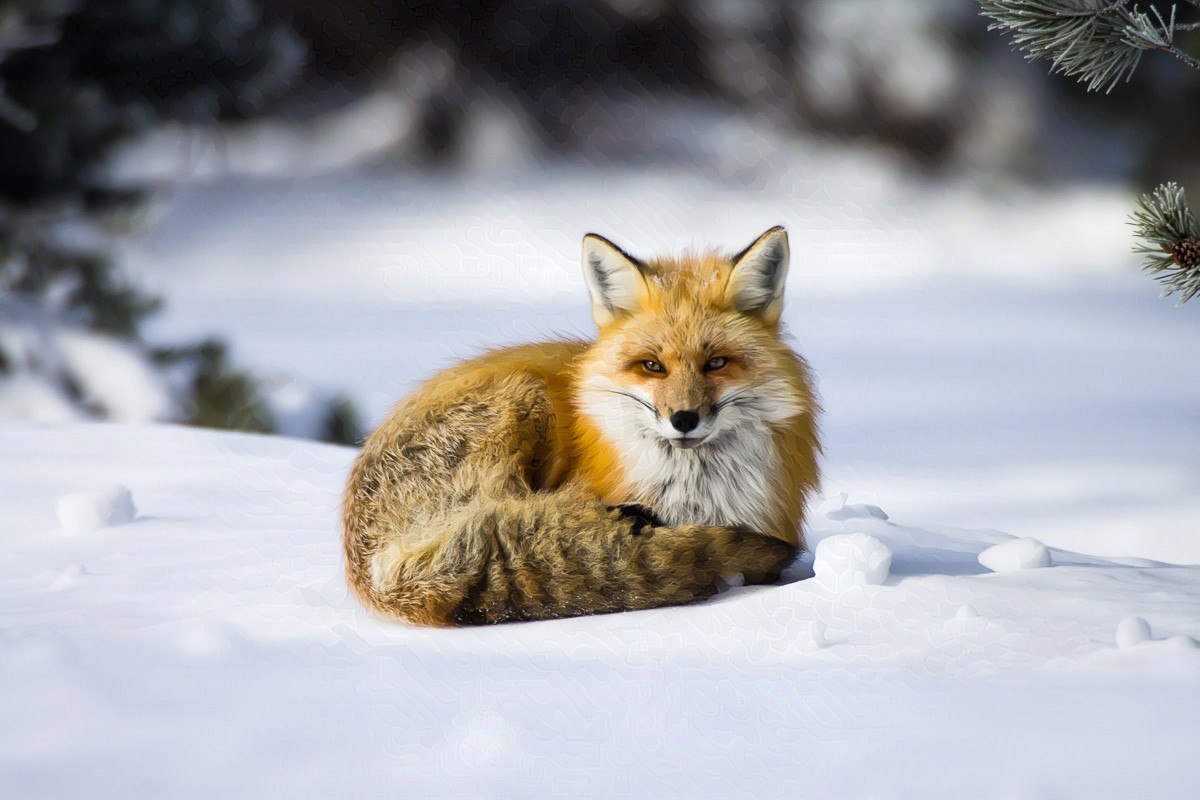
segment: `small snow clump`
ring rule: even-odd
[[[978,612],[972,605],[964,604],[957,609],[954,619],[957,621],[965,621],[977,619],[979,616]]]
[[[1151,627],[1145,619],[1138,616],[1127,616],[1121,620],[1116,629],[1115,640],[1119,649],[1128,649],[1151,639]]]
[[[1047,567],[1051,565],[1050,551],[1038,540],[1031,538],[1018,538],[988,548],[979,554],[978,559],[981,565],[997,573]]]
[[[57,505],[57,515],[63,530],[68,534],[77,535],[86,534],[104,527],[131,523],[137,514],[129,489],[118,484],[101,490],[80,492],[66,495],[59,499]]]
[[[826,513],[826,518],[837,521],[866,518],[873,518],[885,521],[889,520],[888,514],[879,507],[871,504],[846,504],[849,494],[841,491],[835,500],[831,501],[831,506]]]
[[[888,578],[893,554],[889,548],[877,539],[864,533],[854,533],[830,536],[822,540],[816,547],[813,567],[817,582],[840,591],[853,586],[880,585]]]

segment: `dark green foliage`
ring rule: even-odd
[[[0,289],[30,299],[43,299],[39,304],[67,323],[128,339],[136,339],[140,323],[160,306],[158,301],[123,281],[108,258],[96,250],[71,248],[56,237],[53,226],[36,224],[32,220],[0,220]]]
[[[231,365],[224,345],[211,341],[151,352],[140,340],[141,323],[158,308],[158,301],[125,281],[109,258],[103,220],[138,206],[143,199],[140,187],[109,185],[102,170],[113,146],[166,120],[201,121],[250,116],[263,110],[297,74],[305,51],[298,38],[280,21],[266,18],[256,0],[0,0],[0,315],[7,300],[38,311],[46,321],[123,339],[134,350],[150,355],[181,390],[184,420],[197,425],[267,432],[275,425],[255,378]],[[105,409],[89,404],[77,378],[41,356],[21,361],[25,369],[50,371],[41,377],[86,412],[103,417]],[[354,426],[353,412],[343,400],[330,409],[330,434],[349,437]],[[13,360],[0,350],[0,373],[13,371]]]
[[[191,406],[186,422],[196,426],[258,432],[271,432],[275,429],[274,421],[259,392],[255,381],[249,374],[236,370],[229,364],[226,348],[218,342],[207,341],[181,356],[192,359],[195,372],[191,388]]]
[[[261,10],[248,0],[92,0],[76,4],[43,2],[41,15],[24,19],[27,28],[42,31],[41,37],[28,37],[26,46],[0,52],[0,78],[9,102],[29,116],[29,125],[0,125],[0,197],[21,204],[65,198],[83,203],[85,194],[97,188],[98,169],[113,145],[163,119],[201,120],[252,115],[283,90],[302,62],[303,46],[284,26],[264,23]]]
[[[355,445],[360,444],[364,434],[362,422],[352,402],[346,396],[338,396],[333,399],[321,440],[342,444]]]

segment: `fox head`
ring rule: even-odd
[[[600,337],[584,359],[577,395],[581,408],[611,443],[630,453],[642,447],[664,447],[679,451],[705,448],[738,438],[739,433],[783,422],[804,411],[809,400],[802,364],[779,338],[779,324],[789,257],[788,237],[782,227],[773,227],[735,256],[712,252],[685,255],[681,258],[640,261],[601,236],[589,233],[583,240],[583,268]]]

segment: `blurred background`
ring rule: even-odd
[[[1164,54],[1148,54],[1130,82],[1099,96],[1015,54],[970,0],[514,0],[0,0],[0,416],[41,420],[171,421],[355,443],[405,393],[438,368],[490,346],[592,330],[578,265],[580,237],[594,229],[642,256],[707,245],[737,251],[772,224],[788,226],[794,251],[785,323],[819,375],[827,412],[827,490],[843,484],[917,513],[935,498],[946,521],[1090,537],[1087,552],[1120,551],[1131,526],[1194,524],[1200,385],[1179,363],[1197,339],[1196,309],[1157,299],[1158,286],[1138,272],[1126,219],[1137,195],[1170,178],[1200,192],[1200,76]],[[1131,494],[1145,501],[1133,521],[1121,511]]]

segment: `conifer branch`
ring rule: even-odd
[[[1188,207],[1183,188],[1173,182],[1169,182],[1140,197],[1137,210],[1131,215],[1130,223],[1141,240],[1134,250],[1136,254],[1148,256],[1143,268],[1165,286],[1164,297],[1179,292],[1181,305],[1200,292],[1200,223]]]
[[[1027,60],[1047,59],[1051,60],[1051,71],[1077,77],[1088,89],[1109,91],[1123,80],[1128,80],[1138,65],[1144,50],[1160,50],[1171,54],[1191,67],[1200,70],[1200,60],[1181,50],[1174,41],[1176,31],[1200,28],[1200,23],[1176,24],[1176,6],[1172,5],[1168,19],[1156,7],[1150,6],[1152,15],[1130,7],[1132,0],[1122,0],[1101,4],[1096,0],[980,0],[983,15],[993,20],[988,30],[1002,30],[1013,34],[1013,47],[1025,51]],[[1199,9],[1200,0],[1184,0]]]

